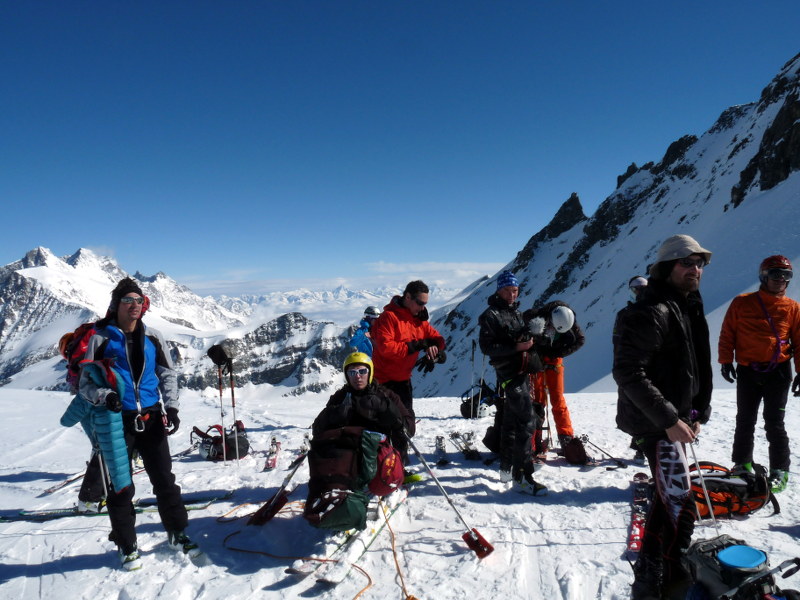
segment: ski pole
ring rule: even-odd
[[[694,447],[694,441],[688,444],[690,446],[697,474],[699,478],[709,512],[709,516],[716,529],[718,535],[720,535],[719,527],[714,514],[713,508],[701,469],[696,454]],[[695,504],[695,508],[698,521],[703,522],[699,510]]]
[[[235,385],[233,371],[233,362],[232,358],[228,358],[226,366],[229,373],[229,381],[231,393],[232,412],[234,423],[234,435],[235,457],[237,460],[237,468],[239,465],[239,457],[240,459],[238,440],[238,423],[236,417],[236,411],[234,389]],[[223,446],[225,446],[224,439],[223,441]],[[224,428],[223,430],[223,439],[224,437]]]
[[[229,359],[223,347],[219,344],[215,344],[207,350],[207,355],[217,367],[218,375],[218,382],[220,405],[220,410],[221,416],[220,421],[222,440],[223,462],[225,465],[227,461],[225,437],[224,418],[223,395],[223,388],[222,367],[226,364]]]
[[[620,468],[626,468],[629,466],[618,459],[614,457],[604,450],[589,440],[588,435],[584,434],[585,435],[580,436],[581,441],[589,444],[615,462],[616,467],[607,467],[607,469]]]
[[[471,385],[470,392],[475,386],[474,376],[475,374],[475,353],[476,343],[473,338],[471,345],[471,363],[472,367],[471,376]],[[479,383],[478,402],[478,407],[476,407],[471,401],[471,397],[470,400],[471,418],[475,418],[477,416],[475,412],[480,405],[482,392],[482,387]]]
[[[494,549],[492,545],[475,529],[469,526],[447,493],[420,452],[409,436],[404,433],[405,437],[413,451],[430,475],[441,493],[454,511],[463,525],[467,530],[462,536],[462,538],[470,549],[475,552],[478,557],[482,559],[492,553]]]

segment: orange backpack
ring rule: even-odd
[[[777,500],[771,492],[766,470],[762,465],[753,464],[753,472],[738,470],[734,472],[719,464],[707,461],[699,461],[699,466],[708,494],[714,516],[725,516],[730,518],[735,515],[746,516],[758,510],[769,502],[773,504],[774,514],[778,514],[780,510]],[[707,518],[709,514],[709,506],[696,468],[693,464],[690,468],[691,482],[691,489],[700,518]]]

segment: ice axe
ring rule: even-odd
[[[615,463],[615,467],[606,467],[607,470],[610,470],[618,468],[626,468],[629,466],[613,456],[589,440],[588,435],[581,435],[580,438],[582,442],[587,443],[605,455]]]
[[[481,559],[492,553],[494,549],[492,545],[475,529],[470,527],[462,516],[422,455],[408,435],[404,434],[409,445],[415,454],[426,469],[435,483],[439,490],[450,505],[466,529],[462,538],[470,549]]]
[[[226,367],[231,373],[231,385],[233,385],[232,372],[232,360],[224,349],[221,344],[215,344],[208,349],[207,355],[217,367],[218,375],[218,383],[221,417],[220,422],[222,437],[223,464],[227,463],[226,448],[227,444],[225,438],[223,398],[223,367]],[[237,457],[238,459],[238,435],[235,438]],[[237,427],[235,420],[235,412],[234,415],[234,428]]]

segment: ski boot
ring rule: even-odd
[[[118,552],[120,559],[122,569],[128,571],[140,570],[142,566],[142,561],[138,549],[136,545],[134,545],[132,550],[126,553],[121,547],[118,547]]]
[[[168,545],[175,550],[179,550],[191,558],[199,556],[202,552],[197,544],[190,540],[190,538],[182,531],[168,531]]]
[[[773,494],[781,492],[785,490],[788,484],[789,476],[789,471],[778,469],[770,469],[769,480],[770,489]]]
[[[548,488],[542,484],[536,482],[531,474],[525,474],[521,479],[515,480],[514,487],[517,491],[535,496],[546,496],[548,492]]]

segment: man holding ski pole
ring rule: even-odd
[[[693,442],[710,414],[712,376],[708,328],[699,291],[700,279],[712,255],[688,235],[675,235],[664,241],[650,270],[650,279],[639,300],[618,312],[613,339],[614,352],[613,375],[618,385],[617,425],[622,431],[641,439],[656,485],[656,492],[647,515],[642,547],[635,565],[632,598],[636,600],[681,596],[691,581],[680,561],[690,542],[694,527],[695,512],[684,445]]]

